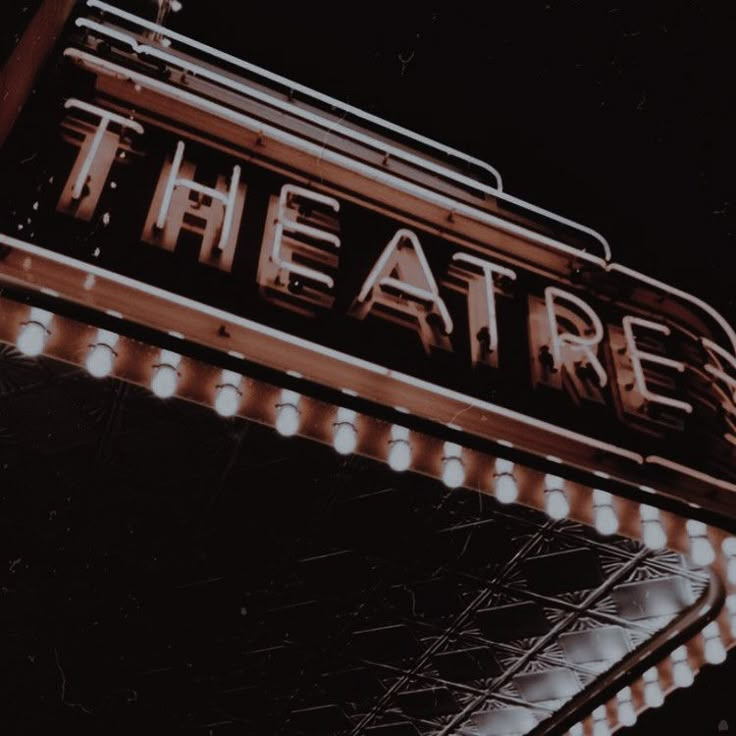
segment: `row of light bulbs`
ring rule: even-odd
[[[22,324],[17,339],[17,349],[29,356],[37,356],[44,352],[54,314],[39,307],[32,307],[27,321]],[[102,378],[111,374],[115,366],[119,336],[114,332],[100,328],[84,359],[87,370],[93,377]],[[159,398],[173,397],[178,387],[181,355],[168,349],[161,349],[151,375],[150,389]],[[223,370],[215,392],[214,409],[222,417],[232,417],[238,412],[243,398],[242,376],[234,371]],[[299,432],[301,415],[299,407],[301,394],[289,389],[283,389],[276,407],[275,428],[282,436],[293,436]],[[355,410],[338,407],[333,430],[333,446],[340,455],[349,455],[356,449],[358,441]],[[610,536],[619,530],[619,522],[613,495],[597,488],[593,493],[593,524],[600,534]],[[408,470],[412,463],[412,447],[409,429],[400,425],[392,425],[386,462],[397,472]],[[446,486],[453,489],[463,485],[467,476],[462,445],[449,441],[444,443],[441,478]],[[690,518],[686,523],[690,546],[690,555],[695,565],[708,566],[715,561],[716,553],[708,537],[706,524]],[[570,509],[563,478],[548,473],[545,477],[544,503],[546,514],[556,521],[569,516]],[[657,508],[643,503],[640,507],[641,536],[645,545],[655,551],[667,546],[667,537]],[[499,457],[495,462],[494,491],[497,499],[504,504],[515,502],[519,494],[513,462]],[[728,537],[722,543],[728,581],[736,585],[736,537]]]
[[[670,658],[673,684],[675,688],[686,688],[693,684],[695,675],[688,661],[687,646],[681,645],[672,651]],[[717,622],[712,622],[703,629],[702,635],[705,660],[710,664],[721,664],[726,658],[726,650],[721,637]],[[659,672],[656,667],[651,667],[643,673],[643,701],[648,708],[659,708],[665,701],[665,693],[661,684]],[[633,726],[637,719],[631,687],[626,686],[617,693],[615,705],[617,723],[625,727]],[[592,712],[592,736],[609,736],[612,730],[609,724],[607,706],[601,705]],[[736,595],[730,595],[729,600],[733,601],[730,605],[732,631],[736,630]],[[583,736],[584,730],[582,723],[577,723],[569,731],[569,736]]]

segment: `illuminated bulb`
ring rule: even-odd
[[[231,417],[235,415],[239,408],[242,397],[242,393],[240,387],[242,380],[241,374],[226,369],[222,371],[219,385],[217,386],[214,404],[215,411],[222,417]]]
[[[558,520],[565,518],[569,512],[569,504],[563,488],[563,480],[559,476],[548,474],[545,477],[545,506],[547,515],[553,519]]]
[[[500,502],[505,504],[512,503],[518,499],[518,485],[513,474],[514,463],[503,458],[497,458],[495,464],[495,471],[496,475],[495,486],[495,493],[496,497]]]
[[[357,431],[354,423],[356,415],[356,411],[342,407],[338,407],[336,420],[334,427],[333,445],[336,451],[342,455],[347,455],[353,452],[357,444]]]
[[[393,425],[391,428],[391,439],[389,443],[390,447],[388,455],[388,462],[390,467],[395,471],[402,472],[408,469],[411,463],[411,445],[409,441],[409,430],[399,425]]]
[[[509,474],[504,474],[497,477],[495,484],[495,494],[497,499],[502,503],[507,504],[515,502],[518,497],[518,486],[515,477]]]
[[[96,342],[90,348],[86,357],[85,364],[88,371],[94,378],[102,378],[107,376],[112,372],[117,354],[114,349],[118,339],[118,335],[107,330],[99,329],[96,336]]]
[[[182,3],[178,0],[171,0],[169,5],[170,9],[173,13],[177,13],[181,11],[183,7]]]
[[[161,351],[158,364],[154,366],[154,370],[151,382],[151,390],[158,398],[169,398],[175,394],[178,383],[178,373],[177,368],[181,360],[181,356],[174,352],[163,349]]]
[[[727,560],[726,566],[727,568],[727,579],[732,585],[736,585],[736,537],[726,537],[722,543],[722,551]]]
[[[687,530],[690,540],[690,545],[691,557],[694,563],[699,566],[707,566],[712,564],[715,559],[715,552],[707,535],[707,528],[705,524],[699,521],[693,519],[689,519],[686,524]]]
[[[691,686],[694,681],[694,676],[692,671],[688,662],[687,651],[686,646],[679,646],[671,653],[673,679],[675,686],[684,688]]]
[[[175,394],[178,381],[178,374],[175,368],[170,365],[160,365],[156,367],[151,384],[151,388],[154,394],[160,398],[168,398]]]
[[[613,506],[613,500],[611,494],[605,491],[594,489],[593,494],[594,524],[596,529],[601,535],[608,536],[614,534],[618,531],[619,525],[617,514]]]
[[[630,726],[634,725],[637,719],[636,713],[632,701],[632,694],[629,687],[625,687],[617,693],[617,714],[619,723],[624,726]]]
[[[28,321],[22,325],[21,329],[18,335],[16,344],[19,351],[25,355],[31,357],[35,357],[39,355],[43,352],[48,334],[49,334],[48,327],[53,317],[52,313],[37,307],[32,307],[30,311],[30,317]]]
[[[730,615],[730,623],[731,633],[732,637],[736,638],[736,594],[732,593],[726,597],[726,606],[728,611]]]
[[[606,707],[602,705],[596,708],[593,712],[593,736],[609,736],[610,732],[608,724]]]
[[[659,516],[659,510],[654,507],[647,505],[641,505],[640,510],[642,533],[642,538],[645,545],[651,549],[656,550],[664,548],[667,543],[667,538]]]
[[[726,660],[726,651],[721,638],[719,628],[717,622],[711,622],[703,629],[704,645],[704,652],[706,661],[711,664],[719,664]]]
[[[644,690],[644,700],[649,707],[655,708],[661,706],[664,701],[664,696],[659,681],[659,677],[656,668],[651,668],[644,672],[643,678],[645,683]]]
[[[465,479],[465,468],[461,457],[462,449],[458,444],[450,442],[445,442],[443,462],[442,479],[445,485],[449,488],[456,488],[462,485]]]
[[[292,436],[296,434],[299,428],[300,416],[298,405],[300,398],[300,394],[287,389],[283,389],[281,395],[281,400],[277,407],[276,423],[275,424],[277,431],[284,436]]]

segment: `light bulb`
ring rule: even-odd
[[[102,328],[97,330],[94,344],[91,345],[86,357],[85,365],[90,375],[96,378],[102,378],[107,376],[112,372],[117,354],[114,349],[119,339],[118,334]]]
[[[593,711],[593,736],[609,736],[610,732],[607,719],[607,711],[605,706],[601,705]]]
[[[298,409],[298,404],[301,397],[295,392],[284,388],[281,394],[281,403],[276,406],[277,412],[275,425],[278,432],[283,436],[292,436],[296,434],[299,428],[300,418],[300,413]]]
[[[550,489],[545,491],[546,496],[545,503],[547,516],[555,520],[560,520],[566,517],[569,513],[569,504],[564,491],[560,488]]]
[[[510,474],[500,474],[495,481],[495,497],[502,503],[507,504],[515,502],[518,497],[518,485],[514,476]]]
[[[709,540],[705,537],[698,537],[691,540],[691,556],[694,563],[699,566],[703,567],[711,565],[715,559],[715,553]]]
[[[727,560],[726,571],[727,578],[729,583],[736,586],[736,537],[728,537],[723,540],[721,548]]]
[[[153,367],[153,372],[151,382],[151,390],[158,398],[168,398],[174,395],[177,388],[179,375],[177,369],[181,361],[181,357],[178,353],[165,349],[161,349],[159,356],[158,361]]]
[[[728,611],[730,615],[730,623],[731,633],[732,637],[736,638],[736,593],[732,593],[727,596],[726,601],[726,606]]]
[[[411,463],[411,445],[409,441],[409,430],[399,425],[393,425],[391,428],[391,439],[389,443],[388,464],[395,471],[402,472],[408,469]]]
[[[358,437],[357,430],[354,423],[356,415],[356,411],[343,407],[339,407],[337,411],[336,421],[334,425],[333,445],[336,451],[342,455],[349,455],[355,450]]]
[[[617,514],[613,506],[613,500],[611,494],[605,491],[594,489],[593,496],[594,524],[596,529],[601,535],[608,536],[614,534],[618,531],[619,525]]]
[[[642,538],[645,545],[651,549],[656,550],[664,548],[667,543],[667,538],[659,516],[659,510],[654,507],[647,505],[640,505],[640,512],[642,531]]]
[[[442,474],[442,479],[445,485],[449,488],[456,488],[462,485],[465,479],[465,469],[464,464],[461,458],[462,450],[460,446],[455,443],[445,441]]]
[[[240,389],[242,381],[242,376],[238,373],[224,368],[220,377],[220,381],[216,388],[214,403],[214,409],[221,417],[231,417],[235,415],[239,408],[242,397],[242,393]]]
[[[643,678],[645,683],[644,690],[644,700],[649,707],[655,708],[661,706],[664,701],[664,696],[659,681],[659,676],[656,668],[651,668],[644,672]]]
[[[233,384],[222,384],[217,389],[214,405],[215,410],[221,417],[231,417],[235,415],[240,405],[241,395],[240,391]]]
[[[48,333],[44,325],[39,322],[33,321],[29,321],[22,326],[17,338],[17,347],[20,352],[29,357],[35,357],[41,354],[44,349]]]
[[[174,395],[178,382],[178,374],[176,368],[170,365],[163,364],[155,367],[153,377],[151,383],[151,390],[158,398],[168,398]]]
[[[694,681],[694,676],[692,671],[688,662],[687,651],[686,646],[679,646],[671,653],[673,681],[675,685],[682,688],[691,686]]]
[[[686,524],[687,530],[690,540],[690,547],[691,557],[694,563],[699,566],[707,566],[712,564],[715,559],[715,552],[711,543],[707,535],[707,528],[705,524],[699,521],[693,519],[689,519]]]
[[[177,13],[181,11],[183,7],[182,3],[178,0],[170,0],[170,4],[169,5],[170,9],[173,13]]]
[[[704,652],[706,661],[711,664],[721,664],[726,658],[726,651],[720,636],[720,631],[716,622],[711,622],[703,629],[704,645]]]
[[[49,334],[49,326],[53,318],[53,313],[39,307],[31,307],[28,321],[23,324],[18,334],[16,345],[19,351],[24,354],[31,357],[35,357],[41,354],[45,347],[47,338]]]
[[[101,344],[92,345],[86,356],[85,365],[90,375],[96,378],[103,378],[109,375],[112,371],[116,355],[115,351],[108,345],[99,343]]]
[[[630,726],[634,725],[637,719],[636,713],[633,704],[631,691],[629,687],[625,687],[617,693],[617,709],[618,721],[624,726]]]

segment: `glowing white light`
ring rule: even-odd
[[[391,428],[391,434],[390,447],[388,455],[388,461],[389,465],[394,471],[403,472],[409,468],[412,460],[411,445],[409,441],[409,430],[399,425],[393,425]]]
[[[108,376],[112,371],[116,354],[110,346],[103,344],[96,344],[91,347],[86,357],[85,364],[88,372],[95,378],[102,378]]]
[[[180,0],[171,0],[171,1],[169,5],[170,10],[174,13],[176,13],[182,10],[183,6]]]
[[[450,442],[445,442],[444,449],[442,480],[448,488],[456,488],[462,485],[465,479],[465,467],[462,458],[462,449],[458,444]]]
[[[178,382],[178,374],[175,368],[169,365],[160,365],[156,367],[151,383],[151,389],[155,395],[161,398],[168,398],[174,395]]]
[[[22,328],[18,336],[17,343],[17,347],[23,354],[33,357],[40,355],[43,351],[47,334],[46,330],[41,324],[34,322],[27,322]]]
[[[495,496],[500,502],[506,504],[515,502],[518,497],[518,485],[514,476],[510,474],[502,474],[497,477],[495,483]]]
[[[594,489],[593,494],[594,524],[596,529],[601,535],[608,536],[614,534],[618,531],[619,525],[617,514],[613,506],[613,500],[611,494],[605,491]]]
[[[649,707],[655,708],[661,706],[664,701],[664,695],[659,682],[659,676],[656,668],[651,668],[644,672],[643,678],[645,683],[644,690],[644,700]]]
[[[514,463],[504,458],[497,458],[495,462],[495,493],[496,497],[500,502],[505,504],[512,503],[518,499],[518,484],[513,474],[514,468]]]
[[[667,543],[667,538],[659,516],[659,510],[654,507],[647,505],[641,505],[640,510],[642,533],[642,537],[645,545],[651,549],[656,550],[664,548]]]
[[[151,383],[151,390],[158,398],[168,398],[173,396],[177,388],[179,375],[177,369],[178,366],[181,361],[181,356],[173,351],[162,349],[159,358],[158,362],[154,367]]]
[[[223,417],[231,417],[235,415],[239,407],[242,394],[236,387],[231,384],[224,384],[218,387],[215,399],[214,406],[217,413]]]
[[[671,653],[673,680],[677,687],[688,687],[694,683],[694,676],[689,664],[688,659],[687,650],[685,646],[679,646]]]
[[[356,428],[354,423],[356,415],[355,411],[342,407],[338,407],[336,420],[334,427],[333,445],[336,451],[342,455],[347,455],[352,453],[355,449],[358,437]]]
[[[607,711],[605,706],[601,705],[594,710],[592,715],[594,720],[593,729],[593,736],[609,736],[610,732],[607,717]]]
[[[242,376],[236,372],[225,369],[222,372],[219,385],[217,386],[214,404],[215,411],[221,416],[228,417],[234,416],[239,408],[242,397],[242,393],[240,389],[242,381]]]
[[[300,414],[298,407],[300,395],[293,391],[286,389],[282,390],[280,402],[277,406],[276,420],[275,425],[278,432],[284,436],[292,436],[296,434],[299,428]]]
[[[722,552],[727,557],[726,569],[728,582],[736,586],[736,537],[726,537],[722,543]]]
[[[630,726],[634,725],[637,719],[636,713],[633,705],[631,689],[627,686],[617,693],[617,711],[618,721],[624,726]]]
[[[704,652],[706,661],[711,664],[719,664],[725,661],[726,657],[726,651],[722,641],[719,628],[717,622],[712,622],[703,629],[704,645]]]
[[[28,321],[22,326],[17,338],[17,347],[20,352],[31,357],[35,357],[39,355],[43,352],[49,332],[48,327],[53,317],[52,313],[37,307],[32,307],[30,311],[30,316]]]
[[[711,565],[715,559],[715,552],[711,543],[707,535],[707,528],[705,524],[699,521],[693,519],[689,519],[686,524],[687,530],[690,540],[690,548],[692,560],[696,565],[703,566]]]
[[[112,372],[117,354],[114,349],[118,339],[118,334],[100,328],[97,332],[95,342],[90,348],[86,356],[85,365],[88,371],[93,377],[100,378],[106,377]]]
[[[565,518],[569,513],[569,504],[563,488],[564,481],[559,476],[548,474],[545,477],[545,506],[546,512],[552,519],[559,520]]]
[[[736,593],[732,593],[726,597],[726,607],[729,612],[730,616],[730,623],[731,633],[732,637],[736,638]]]

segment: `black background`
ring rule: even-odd
[[[170,21],[176,29],[489,161],[503,173],[506,191],[599,229],[610,241],[616,260],[703,296],[736,322],[736,300],[733,287],[736,205],[733,200],[735,61],[736,11],[725,4],[700,2],[604,2],[368,3],[340,4],[184,0],[184,10]],[[692,689],[671,696],[662,710],[646,714],[631,734],[673,733],[708,734],[722,732],[725,721],[736,729],[736,708],[732,701],[734,658],[726,665],[700,675]],[[9,2],[1,8],[17,23],[18,7],[34,4]],[[151,4],[130,1],[131,10]]]

